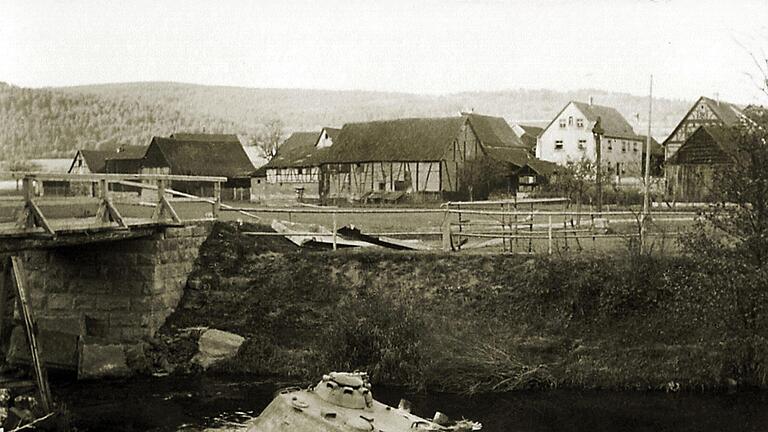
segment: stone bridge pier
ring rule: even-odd
[[[210,233],[211,223],[199,225],[161,228],[150,236],[106,242],[81,244],[21,252],[27,277],[31,305],[40,329],[99,339],[111,343],[128,345],[153,336],[177,306],[182,296],[188,274],[192,270],[201,245]]]

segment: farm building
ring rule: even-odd
[[[239,141],[232,140],[218,141],[193,139],[186,140],[158,137],[153,137],[141,164],[141,172],[145,174],[160,174],[210,176],[222,176],[228,179],[226,183],[222,185],[222,199],[228,200],[237,199],[246,199],[250,194],[250,174],[255,170]],[[213,186],[209,183],[175,182],[171,185],[173,189],[199,196],[213,196]]]
[[[460,116],[440,118],[414,118],[345,124],[320,166],[320,199],[343,199],[355,201],[383,200],[395,201],[407,195],[428,199],[439,199],[443,197],[469,197],[474,189],[488,178],[483,171],[492,157],[504,153],[506,160],[498,162],[506,166],[511,163],[518,169],[527,166],[530,158],[522,143],[503,118],[464,113]]]
[[[669,166],[674,167],[674,177],[667,179],[673,200],[693,202],[706,201],[711,193],[716,170],[724,165],[732,164],[735,151],[735,135],[726,127],[714,125],[698,127],[678,149],[667,162]]]
[[[694,104],[675,128],[672,132],[662,144],[665,150],[665,160],[670,159],[689,137],[701,126],[710,126],[719,125],[729,127],[738,125],[741,119],[745,118],[745,113],[741,108],[734,104],[708,98],[701,96]]]
[[[276,154],[269,162],[254,173],[251,183],[251,201],[278,200],[301,200],[306,199],[315,200],[319,199],[319,171],[323,156],[333,144],[333,140],[338,137],[339,129],[329,128],[324,128],[319,132],[297,132],[292,134],[278,149]]]
[[[642,153],[645,142],[643,138],[635,133],[632,127],[620,113],[613,108],[594,104],[570,101],[549,124],[539,136],[536,149],[536,156],[541,159],[563,165],[568,165],[582,160],[597,161],[597,151],[595,139],[592,130],[599,117],[604,133],[601,138],[601,162],[608,172],[618,178],[625,176],[632,177],[640,177],[642,170]]]
[[[113,173],[134,174],[139,172],[142,158],[148,147],[144,146],[123,146],[115,150],[78,150],[69,168],[68,173],[79,174],[106,173]],[[90,182],[64,182],[46,181],[45,188],[49,194],[64,195],[74,194],[79,195],[91,195],[95,193],[94,184]],[[126,190],[126,188],[118,185],[111,185],[116,190]]]
[[[518,123],[513,126],[513,130],[523,143],[526,148],[528,148],[531,154],[535,154],[535,150],[538,136],[542,133],[546,124],[541,126],[526,124],[522,124]]]

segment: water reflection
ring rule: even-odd
[[[404,395],[412,401],[416,415],[430,418],[437,409],[453,417],[465,417],[482,422],[486,431],[535,432],[550,432],[593,431],[597,432],[720,431],[768,431],[768,393],[749,392],[730,395],[675,394],[630,392],[583,392],[558,390],[546,392],[525,392],[470,397],[454,395]],[[73,383],[59,387],[57,392],[68,404],[73,413],[76,426],[80,431],[244,431],[246,423],[260,412],[271,400],[275,390],[293,383],[279,383],[232,377],[191,377],[136,380],[105,383]],[[397,389],[374,387],[374,395],[379,401],[395,406],[404,392]]]

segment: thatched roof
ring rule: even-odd
[[[157,137],[153,137],[150,147],[154,146],[159,150],[173,174],[184,175],[217,176],[224,176],[229,178],[246,177],[254,171],[254,167],[248,157],[239,141],[211,141],[185,140]]]

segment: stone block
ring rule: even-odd
[[[122,311],[118,312],[109,312],[109,325],[112,327],[135,326],[140,326],[141,322],[141,318],[140,314],[135,313],[131,312],[125,312]]]
[[[39,329],[55,331],[70,335],[85,335],[85,325],[84,318],[81,314],[76,315],[59,317],[37,317],[37,325]]]
[[[74,296],[74,300],[73,305],[74,309],[84,311],[89,310],[93,310],[98,308],[98,295],[92,294],[79,294]]]
[[[129,310],[131,305],[130,297],[124,296],[106,295],[98,296],[97,303],[97,308],[101,310],[107,311],[118,310]]]
[[[242,336],[232,333],[215,329],[210,329],[203,332],[198,342],[198,353],[193,357],[193,361],[205,368],[207,368],[216,363],[226,359],[234,357],[242,344],[246,340]]]
[[[96,379],[113,377],[124,377],[129,375],[130,371],[127,365],[126,355],[122,345],[116,344],[93,344],[83,343],[80,350],[80,360],[78,370],[78,379]]]
[[[77,366],[78,342],[79,336],[56,331],[40,329],[37,335],[37,340],[41,357],[45,366],[50,368],[70,370],[75,370]],[[12,332],[10,340],[8,353],[7,357],[9,362],[13,364],[29,364],[31,360],[30,350],[27,341],[26,334],[22,326],[15,326]]]
[[[73,296],[69,294],[53,293],[49,294],[46,302],[46,309],[51,310],[69,310],[73,309]]]

